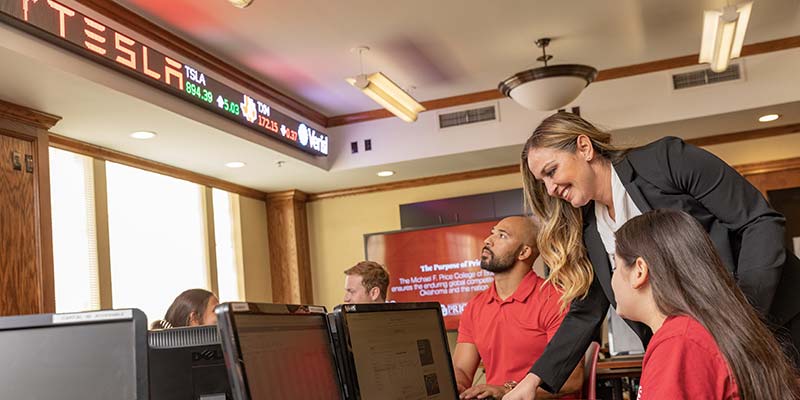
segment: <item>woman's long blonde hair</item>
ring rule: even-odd
[[[582,237],[583,231],[582,212],[560,198],[552,197],[548,194],[544,182],[536,180],[528,167],[528,153],[531,148],[549,148],[576,153],[578,136],[584,135],[589,138],[597,156],[604,160],[616,162],[627,152],[610,145],[611,137],[574,113],[558,112],[543,120],[526,142],[522,152],[520,167],[523,180],[526,208],[533,211],[540,221],[541,227],[536,240],[544,262],[550,269],[550,274],[547,280],[562,290],[561,303],[562,309],[575,299],[585,297],[594,278],[594,271],[586,253]]]

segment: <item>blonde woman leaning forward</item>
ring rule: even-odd
[[[550,281],[563,290],[562,302],[572,304],[562,325],[528,375],[504,400],[533,399],[537,385],[553,393],[559,389],[590,343],[594,331],[601,323],[610,305],[617,306],[611,287],[611,269],[615,247],[614,232],[628,220],[649,210],[661,208],[683,210],[697,220],[709,235],[725,267],[732,275],[750,303],[769,323],[779,340],[786,343],[786,352],[797,365],[797,347],[800,340],[800,260],[784,249],[784,217],[770,208],[762,195],[732,168],[714,156],[677,138],[668,137],[639,148],[623,150],[611,146],[609,134],[598,129],[575,114],[557,113],[543,120],[523,147],[521,164],[527,204],[544,223],[537,240],[542,256],[551,270]],[[646,346],[653,333],[645,324],[627,321]]]

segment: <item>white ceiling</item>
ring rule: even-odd
[[[254,72],[266,82],[329,115],[376,109],[376,105],[342,80],[358,71],[358,61],[347,49],[362,43],[374,48],[365,58],[365,69],[380,69],[402,85],[417,85],[414,95],[423,101],[495,88],[499,80],[528,66],[537,55],[530,43],[544,34],[558,39],[552,43],[555,61],[586,63],[602,69],[697,53],[703,5],[698,1],[617,1],[613,10],[602,7],[609,2],[479,1],[390,2],[358,1],[315,1],[271,2],[259,0],[243,11],[232,7],[224,0],[126,0],[121,2],[226,60]],[[327,163],[258,135],[223,118],[115,72],[0,24],[0,99],[64,117],[53,131],[73,138],[264,191],[276,191],[297,188],[310,193],[513,164],[519,158],[519,146],[490,147],[460,154],[422,158],[406,153],[401,162],[330,171]],[[618,131],[619,137],[633,143],[667,134],[691,137],[760,128],[753,116],[770,107]],[[746,43],[800,35],[800,0],[759,0],[755,6]],[[777,124],[800,123],[800,103],[776,105],[784,117]],[[126,135],[135,130],[154,130],[160,134],[154,141],[135,141]],[[384,168],[402,172],[389,179],[377,178],[374,173]],[[245,161],[248,167],[238,170],[225,169],[224,162]],[[279,169],[276,161],[288,161]]]
[[[564,1],[542,0],[413,0],[397,1],[355,0],[336,1],[322,0],[288,1],[255,0],[247,9],[236,9],[225,0],[115,0],[120,4],[164,27],[228,62],[252,72],[267,83],[329,116],[380,108],[343,80],[360,72],[358,56],[348,51],[355,46],[366,45],[372,48],[364,57],[364,72],[380,70],[403,87],[416,86],[411,95],[422,101],[493,89],[504,78],[536,64],[535,58],[540,55],[533,41],[546,36],[554,39],[549,49],[555,63],[581,63],[604,69],[699,53],[703,10],[721,8],[729,0],[623,0],[607,1],[585,0]],[[800,34],[800,0],[755,0],[745,43],[756,43]]]

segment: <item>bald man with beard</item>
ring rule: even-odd
[[[481,268],[494,274],[494,281],[492,285],[469,301],[460,319],[458,338],[453,360],[460,399],[501,398],[527,374],[532,364],[543,352],[548,342],[558,329],[569,307],[561,308],[559,303],[560,293],[555,287],[536,275],[532,266],[539,253],[536,243],[537,227],[529,217],[515,216],[503,219],[494,226],[490,234],[485,240],[481,255]],[[580,362],[576,369],[556,396],[538,388],[537,398],[577,398],[583,382],[583,366]],[[486,384],[472,386],[475,373],[482,359],[486,375]]]

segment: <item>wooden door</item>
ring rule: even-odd
[[[37,166],[33,142],[9,136],[0,135],[0,242],[2,246],[2,254],[0,258],[0,315],[14,315],[40,312],[41,287],[40,266],[37,235],[37,220],[36,171]]]

